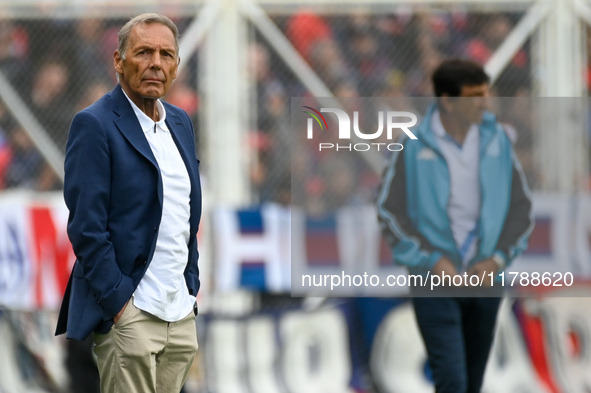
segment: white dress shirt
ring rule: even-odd
[[[146,272],[133,295],[133,301],[135,306],[165,321],[174,322],[185,318],[193,309],[195,298],[189,294],[183,273],[188,261],[188,245],[190,233],[190,194],[191,190],[190,179],[184,162],[165,122],[166,114],[164,106],[157,99],[157,108],[160,119],[155,122],[137,107],[126,94],[159,166],[163,185],[163,208],[154,255]],[[150,193],[157,190],[145,190]]]
[[[477,254],[478,238],[478,223],[480,215],[481,197],[479,175],[479,131],[477,126],[473,124],[470,128],[462,145],[461,146],[447,134],[442,123],[439,111],[435,111],[432,117],[431,126],[441,151],[446,161],[450,177],[450,197],[447,209],[453,235],[457,248],[460,253],[464,267]]]

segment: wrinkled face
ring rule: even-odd
[[[131,31],[124,60],[117,50],[114,55],[114,67],[119,76],[119,82],[132,101],[137,102],[143,99],[156,99],[165,95],[176,76],[179,60],[175,47],[175,42],[173,33],[167,26],[157,23],[135,25]]]

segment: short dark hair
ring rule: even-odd
[[[459,97],[462,87],[467,86],[473,86],[485,84],[490,82],[490,78],[486,73],[481,65],[472,61],[463,59],[449,59],[442,62],[433,73],[432,78],[432,83],[436,97],[441,97],[444,93],[451,97]]]

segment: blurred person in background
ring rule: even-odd
[[[12,157],[5,171],[5,188],[20,188],[32,190],[37,190],[37,177],[43,167],[44,163],[43,158],[24,129],[15,123],[8,129],[8,139]]]
[[[296,50],[302,55],[304,59],[310,62],[311,54],[311,50],[317,42],[331,38],[333,34],[331,26],[322,18],[309,9],[302,9],[289,18],[286,27],[286,34]]]
[[[256,119],[252,119],[251,128],[261,130],[268,130],[274,127],[274,116],[282,103],[277,100],[269,100],[269,92],[279,92],[276,94],[270,94],[274,97],[278,97],[282,93],[283,85],[280,81],[274,74],[271,69],[269,48],[260,43],[255,43],[248,46],[247,59],[248,59],[247,68],[249,78],[253,81],[256,93],[256,109],[257,107]]]
[[[199,106],[199,96],[189,81],[189,72],[186,67],[177,77],[174,84],[170,88],[165,98],[167,102],[184,110],[189,116],[193,122],[193,124],[199,124],[198,118]]]
[[[265,89],[263,98],[264,102],[263,118],[258,120],[261,127],[261,132],[268,141],[268,147],[261,157],[261,164],[266,167],[266,175],[264,179],[261,183],[261,200],[265,200],[285,203],[285,177],[290,171],[290,161],[287,157],[290,155],[293,135],[290,134],[289,125],[290,121],[288,103],[285,90],[279,82],[268,83]],[[286,181],[289,182],[289,176]]]
[[[464,44],[463,53],[464,56],[480,64],[485,64],[508,36],[515,25],[511,20],[509,16],[502,14],[497,14],[499,15],[474,17],[471,22],[472,22],[474,33],[468,41]],[[523,90],[529,88],[529,76],[530,72],[529,59],[526,50],[522,48],[516,53],[495,82],[495,86],[496,94],[502,97],[513,97],[523,94]]]
[[[77,258],[63,300],[56,331],[70,339],[83,340],[93,334],[102,393],[139,392],[175,393],[181,391],[198,348],[195,319],[197,313],[196,296],[200,286],[196,235],[201,215],[201,190],[192,123],[184,111],[161,100],[176,77],[178,66],[178,29],[167,17],[156,14],[142,14],[130,20],[119,31],[119,46],[112,57],[119,84],[94,104],[77,114],[72,121],[66,149],[64,197],[69,210],[68,235]]]
[[[86,108],[94,103],[110,91],[110,85],[105,82],[101,80],[96,80],[89,83],[87,87],[86,87],[76,105],[76,111],[78,112]]]
[[[49,191],[61,189],[61,182],[54,171],[47,163],[31,139],[28,133],[6,112],[2,113],[5,109],[0,105],[0,189],[5,188],[18,188],[39,191]]]
[[[360,96],[367,97],[375,95],[380,86],[382,81],[391,68],[391,64],[387,55],[380,47],[381,32],[373,24],[374,20],[368,15],[364,13],[357,13],[349,18],[346,34],[347,40],[347,44],[342,46],[346,57],[347,57],[354,71],[355,77],[358,82],[358,88]]]
[[[513,27],[511,22],[508,17],[502,14],[476,17],[472,20],[474,35],[467,41],[463,50],[465,56],[479,63],[485,64],[511,31]],[[521,64],[524,60],[525,53],[521,49],[511,61],[516,65]]]
[[[68,129],[73,111],[72,103],[69,95],[68,86],[70,75],[70,71],[64,62],[52,60],[44,63],[37,72],[34,78],[30,96],[31,109],[40,123],[46,130],[59,148],[63,150],[67,136]]]
[[[36,188],[37,191],[57,191],[62,190],[62,183],[56,174],[54,170],[45,160],[42,166],[37,177]]]
[[[431,77],[438,103],[431,106],[416,132],[417,140],[403,139],[404,149],[395,153],[385,174],[378,200],[378,217],[385,237],[392,248],[395,262],[406,266],[412,274],[447,276],[452,277],[464,272],[480,277],[499,273],[525,248],[533,226],[529,193],[521,168],[506,133],[493,115],[486,111],[486,98],[489,93],[489,79],[480,65],[467,60],[446,60],[439,65]],[[491,288],[475,293],[488,295],[480,297],[462,297],[477,289],[448,288],[457,297],[437,297],[436,293],[423,291],[418,287],[412,287],[411,293],[416,318],[426,349],[437,393],[475,393],[480,391],[493,337],[500,299]],[[492,285],[489,280],[484,286]]]
[[[345,61],[337,41],[330,39],[325,39],[316,42],[311,46],[310,53],[310,65],[318,75],[326,84],[330,88],[334,88],[341,80],[350,80],[353,76],[353,72]]]
[[[26,29],[16,25],[11,20],[0,21],[0,70],[5,78],[7,78],[13,85],[16,88],[20,87],[25,80],[29,78],[29,65],[28,58],[29,42],[29,37]]]
[[[92,75],[93,80],[109,80],[111,76],[110,69],[105,57],[102,52],[102,46],[106,31],[105,23],[104,19],[98,18],[86,18],[75,22],[74,28],[73,47],[72,53],[75,55],[75,61],[80,70],[84,70],[88,75]]]

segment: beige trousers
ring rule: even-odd
[[[94,334],[95,347],[102,393],[179,393],[185,381],[198,349],[195,320],[195,316],[193,312],[180,321],[168,323],[134,306],[131,299],[117,324],[115,324],[107,334]]]

